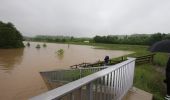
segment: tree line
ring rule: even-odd
[[[151,45],[156,42],[159,41],[167,39],[170,39],[170,33],[167,34],[163,33],[146,34],[142,34],[124,35],[114,35],[102,36],[98,36],[98,35],[92,38],[88,38],[84,37],[80,38],[71,36],[54,36],[44,35],[40,35],[33,37],[24,37],[24,40],[23,37],[21,33],[20,33],[12,23],[8,22],[9,23],[5,23],[1,21],[0,22],[0,48],[17,48],[22,47],[24,46],[22,41],[25,40],[28,41],[34,41],[51,42],[62,42],[60,43],[69,42],[81,42],[88,41],[92,43],[100,43],[117,44],[122,44],[139,45]]]
[[[48,42],[56,42],[60,43],[71,42],[81,42],[88,41],[92,41],[92,38],[87,38],[83,37],[81,38],[70,36],[54,36],[42,35],[38,35],[34,37],[24,37],[25,40],[29,41],[33,41]]]
[[[117,44],[123,44],[138,45],[151,45],[156,42],[159,41],[167,39],[170,39],[170,32],[169,34],[161,33],[155,33],[153,34],[140,34],[126,35],[122,36],[120,35],[116,35],[100,36],[95,36],[93,39],[94,42],[97,43],[102,43]]]
[[[25,40],[29,41],[33,41],[50,42],[57,42],[61,43],[76,42],[80,42],[89,41],[91,43],[98,43],[115,44],[122,44],[139,45],[151,45],[156,42],[159,41],[167,39],[170,39],[170,32],[169,34],[161,33],[155,33],[153,34],[141,34],[125,35],[114,35],[102,36],[98,36],[98,35],[92,38],[81,38],[70,36],[52,36],[44,35],[40,35],[33,37],[25,37]]]

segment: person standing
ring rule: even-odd
[[[170,100],[170,57],[169,57],[166,68],[166,78],[165,82],[167,86],[167,93],[165,98],[166,100]]]
[[[104,62],[106,63],[103,65],[108,65],[109,61],[109,56],[105,56]]]

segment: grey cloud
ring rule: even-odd
[[[55,35],[65,35],[82,36],[86,36],[88,37],[96,35],[120,34],[143,33],[148,33],[161,32],[170,33],[170,19],[169,21],[170,15],[169,11],[170,7],[170,0],[0,0],[0,20],[7,22],[9,21],[15,24],[18,29],[25,35],[36,35],[40,34]]]

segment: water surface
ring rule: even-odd
[[[30,47],[26,47],[22,49],[0,49],[0,100],[24,100],[41,93],[47,91],[47,88],[39,73],[40,71],[44,71],[58,69],[65,69],[69,68],[69,66],[76,64],[78,64],[84,62],[95,62],[99,60],[103,60],[106,55],[108,55],[112,58],[113,58],[128,54],[133,52],[125,51],[121,51],[105,50],[95,49],[91,46],[74,45],[62,44],[47,43],[47,47],[46,48],[42,47],[42,44],[43,43],[30,42],[31,46]],[[64,55],[59,57],[57,53],[56,53],[58,49],[63,49],[64,51]],[[40,49],[35,48],[37,44],[41,45]]]

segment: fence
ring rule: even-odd
[[[51,99],[60,100],[121,100],[132,86],[133,84],[133,80],[135,63],[135,59],[133,58],[129,58],[129,59],[121,63],[114,65],[111,66],[107,68],[82,78],[57,88],[42,94],[34,97],[29,100],[53,100]]]
[[[138,64],[145,63],[149,63],[147,62],[152,63],[154,58],[155,54],[150,54],[148,55],[147,55],[136,57],[136,63]]]
[[[70,68],[74,69],[79,68],[85,68],[94,67],[103,66],[104,65],[104,61],[99,61],[101,62],[91,63],[83,63],[70,66]],[[153,52],[153,54],[143,55],[145,56],[134,57],[136,58],[136,62],[137,64],[148,63],[152,63],[155,55]],[[126,57],[123,57],[122,55],[121,59],[117,60],[109,60],[108,66],[109,65],[114,65],[121,62],[126,60]]]

